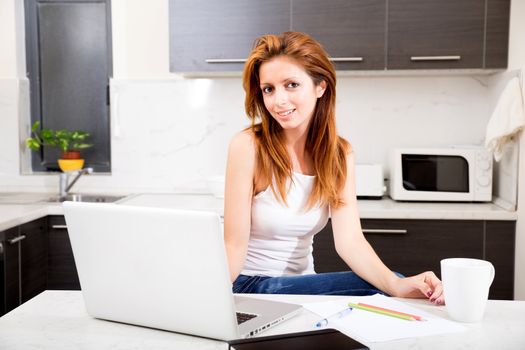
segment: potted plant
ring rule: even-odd
[[[29,137],[26,141],[27,147],[32,150],[37,151],[44,146],[50,146],[59,148],[61,151],[61,156],[58,162],[60,169],[64,171],[78,170],[82,168],[84,164],[84,159],[81,158],[80,150],[94,146],[84,141],[91,135],[87,132],[78,130],[70,131],[65,129],[55,130],[40,128],[40,122],[36,121],[32,126],[31,133],[33,137]]]

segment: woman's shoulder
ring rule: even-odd
[[[253,150],[255,153],[255,136],[252,130],[248,129],[244,129],[233,136],[230,142],[230,149],[234,150],[239,149],[244,151],[248,151]]]
[[[250,163],[254,163],[256,151],[255,142],[255,137],[253,131],[246,129],[239,132],[233,136],[230,142],[229,147],[229,151],[230,155],[236,158],[238,157],[250,162]]]
[[[254,145],[255,140],[255,136],[253,131],[249,128],[247,128],[235,134],[232,138],[230,143],[244,145],[242,146]]]

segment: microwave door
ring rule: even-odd
[[[402,185],[405,190],[410,191],[416,191],[454,193],[469,193],[469,166],[467,160],[462,156],[445,155],[402,154]]]

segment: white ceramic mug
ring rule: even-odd
[[[444,291],[444,295],[447,312],[452,319],[462,322],[477,322],[482,320],[488,298],[489,288],[493,281],[495,274],[495,269],[491,262],[479,259],[459,258],[450,258],[441,260],[441,274]]]

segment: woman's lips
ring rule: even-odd
[[[296,109],[288,109],[290,110],[280,111],[276,112],[277,116],[278,114],[279,119],[284,120],[290,119],[292,114],[295,110]]]

